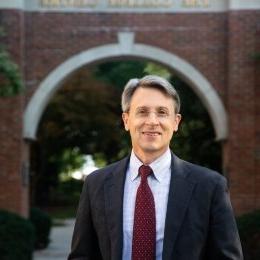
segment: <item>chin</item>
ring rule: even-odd
[[[144,146],[142,150],[145,152],[150,153],[155,153],[160,151],[161,149],[157,147],[153,146],[149,146],[149,148],[147,145],[145,148]]]

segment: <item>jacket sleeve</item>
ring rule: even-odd
[[[88,178],[86,178],[81,195],[77,213],[75,225],[73,234],[71,247],[71,251],[68,257],[68,260],[93,260],[93,259],[97,260],[102,259],[100,251],[98,244],[97,236],[94,228],[92,218],[90,201],[88,185]]]
[[[210,214],[210,222],[208,238],[207,255],[206,259],[211,260],[243,260],[243,256],[242,251],[241,244],[235,219],[233,213],[228,190],[226,180],[225,178],[221,178],[219,183],[216,185],[212,200]]]

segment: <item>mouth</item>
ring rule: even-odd
[[[159,136],[162,134],[160,132],[152,131],[143,131],[142,134],[148,136]]]

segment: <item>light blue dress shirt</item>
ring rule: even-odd
[[[161,260],[162,256],[164,233],[165,222],[167,207],[169,189],[171,174],[171,153],[169,148],[166,152],[149,165],[152,169],[154,174],[148,177],[148,183],[153,193],[155,203],[156,223],[156,260]],[[138,176],[138,171],[139,167],[143,164],[132,151],[128,168],[126,173],[126,177],[124,189],[123,208],[123,256],[122,260],[131,260],[132,248],[133,225],[134,219],[135,201],[137,189],[140,183],[140,176]]]

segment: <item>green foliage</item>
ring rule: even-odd
[[[0,37],[4,37],[6,34],[4,28],[0,26]]]
[[[98,65],[95,70],[94,73],[95,77],[99,80],[104,82],[111,86],[112,86],[120,90],[121,93],[123,87],[127,82],[129,79],[134,78],[139,78],[143,77],[143,76],[148,73],[145,73],[146,62],[127,60],[129,61],[119,61],[121,62],[116,61],[106,62]]]
[[[35,230],[36,239],[35,240],[34,247],[37,249],[41,249],[46,248],[50,241],[49,238],[52,222],[50,217],[48,214],[37,208],[31,208],[30,213],[30,220],[34,226]]]
[[[158,65],[154,63],[148,62],[145,67],[144,70],[145,74],[157,75],[162,77],[168,80],[170,80],[171,76],[171,73],[166,69],[160,65]]]
[[[120,102],[114,102],[120,99],[120,91],[114,89],[110,86],[96,80],[90,75],[84,74],[87,72],[83,70],[77,73],[72,79],[68,80],[63,89],[59,91],[48,107],[42,121],[39,137],[41,141],[44,145],[53,155],[62,154],[62,150],[73,147],[78,147],[81,154],[93,154],[102,151],[108,160],[117,159],[117,153],[121,145],[117,142],[120,138],[121,121],[120,116]]]
[[[23,86],[21,74],[20,74],[18,66],[11,60],[10,56],[3,46],[0,46],[0,83],[1,81],[0,88],[0,96],[6,97],[11,96],[18,94],[23,90]],[[4,37],[4,33],[3,28],[0,27],[0,36]]]
[[[2,210],[0,210],[0,255],[2,260],[28,260],[32,259],[32,255],[34,242],[34,228],[31,222],[13,213]]]
[[[75,218],[77,210],[78,204],[78,200],[77,203],[72,206],[60,206],[50,207],[49,206],[48,211],[53,220],[53,226],[59,226],[64,225],[64,221],[63,220]]]
[[[259,260],[260,258],[260,210],[258,210],[241,216],[237,218],[237,223],[241,240],[245,260]]]
[[[78,147],[73,147],[75,148],[67,148],[61,151],[61,154],[56,154],[50,157],[50,162],[58,163],[59,167],[57,170],[68,178],[71,178],[71,174],[73,171],[82,167],[85,161],[83,156]]]
[[[237,218],[237,222],[239,229],[240,236],[242,240],[250,239],[250,237],[256,233],[260,233],[260,210],[258,210],[241,216]]]
[[[78,204],[79,199],[82,188],[83,182],[82,180],[78,180],[70,178],[64,181],[60,181],[55,189],[51,189],[50,194],[50,206],[65,206],[74,205]]]
[[[253,60],[256,61],[260,61],[260,52],[256,52],[250,55]]]

